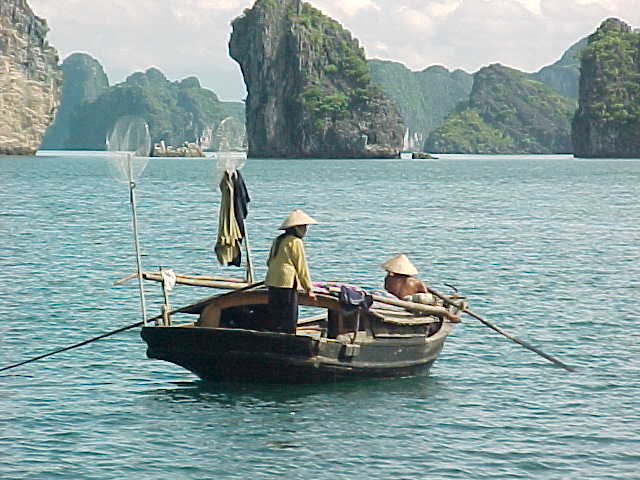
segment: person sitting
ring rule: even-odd
[[[381,267],[387,271],[384,284],[386,291],[403,300],[416,303],[429,304],[436,304],[435,299],[425,284],[417,277],[418,271],[405,254],[399,254],[387,261]],[[448,312],[444,315],[451,321],[457,323],[460,321],[457,315]]]
[[[399,298],[403,299],[412,295],[422,293],[428,294],[428,290],[425,284],[415,276],[419,272],[405,254],[400,254],[385,262],[382,266],[387,272],[384,285],[386,290]]]

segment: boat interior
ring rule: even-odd
[[[300,315],[295,335],[338,340],[349,343],[359,343],[378,338],[403,338],[433,336],[441,329],[443,322],[439,317],[422,315],[402,309],[378,304],[367,310],[346,308],[335,296],[319,294],[313,299],[302,293],[299,295]],[[198,321],[180,326],[212,328],[228,328],[267,332],[276,332],[267,306],[268,298],[266,289],[227,294],[211,298],[185,313],[198,314]]]

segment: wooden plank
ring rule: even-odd
[[[250,285],[246,283],[222,281],[206,280],[193,279],[193,278],[176,277],[176,284],[202,287],[224,289],[231,290],[235,290],[243,288]],[[143,278],[151,281],[162,282],[162,277],[160,273],[150,272],[143,272]]]

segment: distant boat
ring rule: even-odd
[[[407,128],[404,135],[402,151],[400,153],[400,159],[412,159],[411,144],[410,133],[408,128]]]
[[[151,153],[150,157],[179,157],[190,158],[205,157],[204,153],[198,144],[186,142],[180,147],[167,146],[163,140],[159,143],[154,144]]]
[[[404,135],[403,144],[403,148],[400,154],[400,159],[406,160],[415,159],[436,159],[438,158],[428,153],[416,151],[416,145],[421,144],[422,136],[416,133],[412,136],[408,128],[407,128]]]
[[[437,157],[425,152],[413,152],[412,154],[412,158],[415,159],[430,159],[434,160],[439,158]]]

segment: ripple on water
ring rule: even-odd
[[[384,276],[379,263],[399,250],[409,254],[429,283],[448,294],[447,283],[457,286],[471,301],[471,308],[519,337],[578,368],[571,375],[469,318],[453,332],[430,377],[319,386],[275,386],[201,382],[177,366],[145,359],[145,347],[135,330],[0,375],[1,477],[31,479],[199,479],[203,478],[372,479],[636,479],[640,457],[638,390],[640,343],[636,341],[640,207],[637,202],[640,162],[576,162],[565,157],[475,158],[444,156],[439,162],[315,161],[248,162],[244,172],[252,195],[249,229],[258,277],[265,274],[264,259],[279,222],[292,207],[303,207],[321,220],[305,240],[314,277],[380,287]],[[111,282],[134,271],[127,192],[111,183],[101,155],[79,153],[54,157],[0,158],[0,240],[5,247],[0,254],[5,281],[0,293],[0,365],[8,364],[139,321],[135,281],[114,289]],[[152,268],[162,265],[187,273],[235,274],[216,265],[212,250],[216,234],[218,194],[208,188],[209,167],[204,161],[152,161],[137,188],[144,264]],[[179,288],[171,295],[175,305],[192,301],[192,293]],[[158,289],[149,288],[150,311],[159,310]]]

